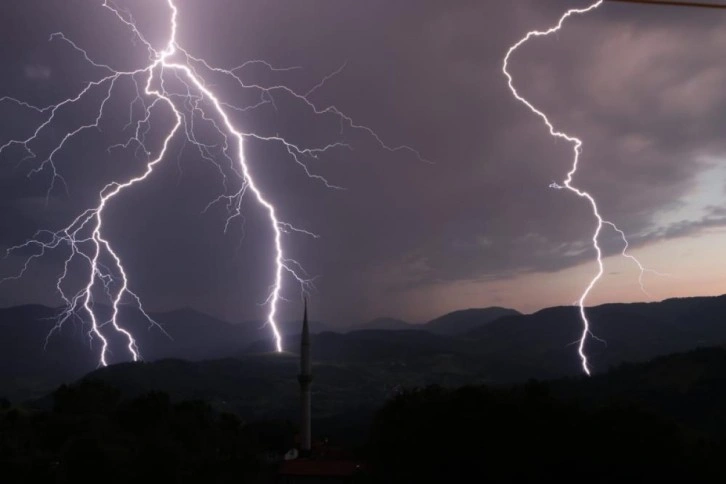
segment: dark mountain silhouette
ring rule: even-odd
[[[30,305],[0,309],[0,393],[12,399],[23,398],[41,395],[64,381],[70,381],[84,374],[97,365],[95,354],[89,348],[89,344],[84,331],[72,322],[53,335],[45,346],[46,337],[54,325],[55,310],[43,306]]]
[[[455,311],[442,316],[420,326],[419,328],[436,334],[453,335],[458,335],[479,327],[482,327],[502,317],[509,316],[522,315],[518,311],[511,309],[499,307],[489,307],[487,308],[474,308]]]
[[[367,322],[351,326],[346,331],[372,330],[397,330],[418,329],[418,326],[399,319],[386,317],[380,317]]]
[[[0,310],[0,394],[16,399],[37,396],[63,382],[73,381],[98,366],[99,341],[89,337],[88,328],[79,321],[68,320],[59,331],[55,331],[46,341],[46,337],[55,324],[59,310],[41,306],[19,306]],[[163,331],[152,325],[137,311],[123,307],[119,318],[135,335],[143,358],[150,361],[166,358],[181,358],[189,360],[199,360],[224,357],[237,353],[252,342],[269,338],[269,332],[264,324],[252,322],[231,324],[190,309],[151,314],[152,318],[162,327]],[[130,360],[123,338],[106,330],[110,343],[109,364]],[[100,308],[100,312],[106,317],[111,313]]]
[[[715,346],[726,343],[726,296],[710,297],[678,298],[653,303],[607,304],[588,309],[592,333],[600,339],[588,338],[586,348],[593,370],[600,373],[624,361],[636,362],[648,360],[656,356],[685,351],[704,346]],[[544,309],[534,314],[506,317],[471,331],[465,335],[475,341],[480,351],[495,358],[513,359],[538,370],[534,376],[543,378],[578,374],[581,370],[575,344],[581,336],[582,327],[576,307],[556,307]]]
[[[395,318],[383,317],[349,327],[346,331],[375,330],[422,330],[437,334],[450,335],[458,335],[478,327],[483,326],[497,319],[505,316],[520,315],[518,311],[512,309],[497,307],[489,307],[485,308],[474,308],[454,311],[422,324],[414,324]]]
[[[492,308],[454,312],[427,324],[404,330],[362,330],[345,333],[322,332],[313,336],[313,356],[315,361],[351,371],[377,372],[385,377],[373,379],[382,387],[436,383],[452,384],[517,382],[531,378],[549,379],[580,375],[583,370],[575,347],[582,330],[576,307],[554,307],[529,315],[509,315],[490,321],[482,316],[497,311],[512,314],[512,310]],[[623,362],[645,361],[656,356],[726,343],[726,325],[722,322],[726,309],[726,296],[666,300],[656,303],[608,304],[588,309],[593,333],[608,344],[589,337],[587,345],[592,370],[597,374]],[[43,342],[53,323],[54,310],[39,305],[0,309],[0,395],[16,400],[41,395],[61,383],[75,380],[97,365],[98,344],[88,338],[87,328],[71,321],[52,337],[44,351]],[[146,361],[173,358],[189,360],[215,359],[229,356],[247,358],[274,350],[268,328],[259,323],[230,324],[188,309],[152,315],[174,339],[169,338],[135,313],[124,308],[123,322],[134,330]],[[299,322],[282,324],[286,348],[297,349]],[[121,339],[112,340],[110,358],[111,363],[127,360]],[[473,329],[452,335],[439,332],[445,326],[449,331],[469,327]]]

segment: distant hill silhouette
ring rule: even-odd
[[[486,308],[475,308],[455,311],[442,316],[420,326],[419,328],[436,334],[453,335],[458,335],[477,328],[482,327],[502,317],[521,315],[518,311],[511,309],[499,307],[490,307]]]
[[[44,349],[44,343],[48,333],[54,325],[55,310],[43,306],[30,305],[0,309],[0,394],[15,399],[43,395],[63,381],[71,381],[97,366],[96,356],[90,348],[83,331],[72,322],[51,338]]]
[[[47,335],[54,325],[58,310],[42,306],[29,305],[0,309],[0,394],[13,398],[23,398],[42,394],[62,382],[73,381],[98,365],[99,342],[88,337],[88,328],[77,321],[68,320],[61,330],[53,333],[44,347]],[[191,360],[200,360],[230,355],[249,345],[253,341],[268,337],[269,332],[263,324],[257,323],[232,324],[218,320],[208,315],[189,309],[151,315],[169,335],[151,325],[136,311],[123,307],[120,316],[125,326],[131,329],[138,341],[144,359],[179,358]],[[110,363],[128,361],[129,355],[124,349],[125,344],[120,337],[111,336]]]
[[[351,326],[346,331],[371,330],[400,330],[415,329],[419,328],[418,326],[399,319],[386,317],[380,317],[367,322]]]
[[[607,304],[591,308],[587,312],[593,334],[606,343],[589,337],[586,349],[595,372],[602,372],[613,366],[625,361],[635,362],[648,360],[656,356],[685,351],[704,346],[717,346],[726,343],[726,296],[710,297],[679,298],[651,303]],[[469,332],[466,336],[475,341],[481,352],[497,358],[510,358],[539,369],[537,377],[549,377],[579,373],[580,364],[574,344],[580,338],[582,327],[576,307],[556,307],[542,310],[530,315],[505,317]]]
[[[323,331],[313,336],[313,357],[316,362],[356,372],[361,368],[384,375],[373,379],[382,387],[425,384],[508,383],[534,378],[549,379],[580,375],[582,371],[575,344],[581,334],[581,324],[575,307],[554,307],[526,316],[503,308],[456,311],[428,323],[401,330],[374,329],[351,331],[345,334]],[[657,356],[726,343],[726,296],[666,300],[656,303],[608,304],[588,309],[593,333],[608,344],[589,338],[587,347],[592,369],[598,374],[623,362],[645,361]],[[63,382],[71,382],[96,367],[98,347],[91,342],[80,324],[69,321],[62,331],[50,338],[47,348],[43,349],[46,334],[52,326],[55,310],[40,305],[0,309],[0,395],[16,400],[41,395]],[[229,324],[190,309],[152,315],[173,336],[172,341],[133,312],[122,313],[123,321],[135,331],[146,362],[167,358],[194,360],[240,357],[247,361],[256,354],[268,353],[274,349],[268,330],[262,323]],[[298,322],[282,324],[285,348],[294,349],[299,345]],[[112,342],[111,362],[119,362],[126,358],[119,339]],[[491,321],[497,311],[506,315]],[[319,329],[326,329],[323,323],[312,323]]]
[[[387,317],[377,318],[367,322],[351,326],[345,331],[376,330],[423,330],[434,334],[453,335],[458,335],[487,324],[504,316],[521,315],[517,310],[499,307],[488,307],[486,308],[475,308],[453,311],[422,324],[414,324],[399,319]]]

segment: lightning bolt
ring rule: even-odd
[[[258,185],[245,155],[245,140],[253,139],[281,144],[295,163],[301,167],[307,176],[329,188],[339,188],[320,175],[310,171],[305,161],[335,148],[351,148],[346,144],[338,141],[317,147],[302,147],[276,135],[272,136],[243,131],[236,126],[230,113],[251,111],[269,105],[277,109],[274,96],[285,96],[301,103],[315,115],[337,117],[341,126],[362,131],[372,137],[381,148],[391,152],[407,151],[420,160],[427,161],[417,150],[405,145],[391,146],[369,127],[359,124],[334,106],[318,107],[309,99],[310,95],[343,69],[345,64],[302,95],[283,85],[265,86],[245,83],[238,73],[250,64],[261,64],[271,70],[286,71],[296,68],[277,68],[262,60],[249,61],[232,69],[216,67],[186,51],[177,41],[178,10],[173,0],[159,0],[169,8],[169,36],[163,49],[157,50],[138,28],[131,13],[118,7],[109,0],[104,0],[102,6],[131,31],[135,44],[140,43],[147,50],[149,63],[135,70],[123,71],[92,59],[86,51],[60,32],[51,35],[50,40],[65,42],[91,65],[104,73],[99,79],[87,82],[77,94],[47,107],[40,107],[6,95],[1,100],[35,112],[44,119],[27,138],[11,140],[0,146],[0,156],[13,147],[19,147],[26,155],[21,161],[38,158],[32,148],[56,119],[58,113],[100,91],[103,97],[91,121],[65,133],[58,144],[30,171],[29,176],[48,170],[51,175],[46,201],[59,182],[67,191],[68,185],[56,165],[55,158],[71,139],[86,131],[98,130],[108,104],[122,80],[130,80],[135,87],[135,95],[129,105],[129,121],[124,130],[131,129],[133,134],[125,141],[111,146],[107,150],[133,150],[134,156],[143,160],[145,168],[139,174],[122,182],[111,181],[98,192],[98,204],[84,211],[59,231],[41,230],[30,240],[7,249],[6,255],[23,250],[34,251],[24,262],[18,272],[0,281],[22,278],[33,262],[52,250],[67,246],[69,251],[56,284],[57,291],[65,305],[48,337],[71,318],[90,323],[89,338],[101,341],[99,365],[108,365],[109,341],[105,328],[109,327],[124,338],[128,352],[135,362],[142,357],[135,338],[120,322],[119,307],[130,300],[152,326],[164,330],[145,311],[139,297],[130,287],[129,278],[120,257],[104,234],[106,208],[123,193],[150,178],[158,165],[170,156],[170,146],[177,135],[184,133],[184,142],[196,147],[201,158],[215,166],[220,175],[224,192],[207,206],[204,211],[218,203],[225,203],[228,214],[224,229],[225,233],[233,220],[242,216],[242,202],[246,194],[251,194],[267,216],[273,234],[274,260],[272,266],[272,282],[266,303],[269,307],[266,321],[271,329],[277,351],[283,351],[282,340],[277,321],[278,306],[282,298],[283,279],[286,274],[299,284],[304,295],[313,285],[298,262],[286,256],[283,241],[285,234],[298,234],[318,238],[316,234],[297,227],[281,219],[271,199]],[[238,106],[225,100],[211,88],[205,75],[225,76],[241,89],[259,93],[259,100],[247,106]],[[157,154],[153,155],[146,139],[155,116],[169,110],[175,121],[164,137]],[[72,265],[79,260],[85,265],[87,277],[85,284],[71,296],[65,288]],[[207,144],[197,136],[200,124],[213,129],[221,138],[221,144]],[[105,319],[100,316],[95,300],[99,290],[111,304],[111,316]],[[239,181],[239,188],[230,190],[225,169],[232,171]]]
[[[622,255],[635,263],[639,269],[639,283],[642,291],[646,294],[643,278],[646,272],[658,273],[644,267],[637,258],[628,253],[629,244],[624,232],[613,223],[603,218],[594,197],[590,193],[574,186],[572,182],[578,168],[583,144],[582,140],[576,137],[557,129],[544,112],[538,109],[518,92],[513,83],[513,78],[508,69],[511,56],[524,44],[533,38],[548,36],[559,31],[567,19],[572,16],[585,14],[599,8],[605,0],[599,0],[584,8],[577,8],[566,11],[559,19],[556,25],[546,30],[534,30],[529,32],[520,40],[510,47],[504,58],[502,66],[502,73],[506,76],[509,89],[515,98],[543,121],[552,137],[562,139],[572,145],[573,153],[573,160],[571,168],[562,184],[554,183],[550,184],[550,188],[569,190],[589,203],[596,221],[596,227],[592,237],[592,245],[596,253],[597,271],[582,293],[577,303],[582,324],[582,330],[578,345],[578,351],[583,371],[588,375],[592,374],[585,349],[588,336],[594,336],[591,331],[591,325],[586,313],[585,304],[589,295],[604,273],[604,267],[599,239],[604,227],[609,227],[619,234],[624,244]]]

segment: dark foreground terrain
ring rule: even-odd
[[[331,437],[329,445],[339,444],[367,465],[353,482],[595,482],[723,482],[726,478],[726,369],[726,349],[709,348],[657,358],[647,363],[625,364],[592,378],[575,378],[510,385],[427,386],[397,389],[375,410],[349,408],[348,413],[318,412],[313,424],[315,438],[320,441],[329,429],[347,427],[348,442]],[[13,405],[5,401],[0,412],[0,466],[3,482],[155,482],[273,482],[284,452],[295,445],[296,419],[274,404],[250,418],[204,396],[205,386],[173,397],[149,388],[133,393],[94,378],[113,371],[114,367],[72,385],[59,387],[52,395],[33,404]],[[178,383],[194,377],[193,368],[176,361]],[[323,398],[324,389],[318,389],[313,398],[314,409]],[[255,399],[255,382],[249,382],[249,399]],[[290,399],[295,406],[294,390],[279,399]]]

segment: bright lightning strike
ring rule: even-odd
[[[573,178],[578,168],[583,142],[578,138],[555,128],[545,113],[538,109],[518,92],[514,86],[512,76],[508,70],[510,58],[518,48],[534,37],[543,37],[558,32],[569,17],[590,12],[601,6],[604,0],[599,0],[584,8],[567,10],[560,18],[556,25],[546,30],[540,31],[536,30],[528,32],[526,36],[510,47],[503,60],[502,71],[507,79],[509,88],[514,97],[542,120],[547,127],[551,136],[565,140],[572,145],[573,153],[573,162],[571,168],[562,184],[552,183],[549,187],[557,189],[566,189],[587,200],[590,205],[597,223],[592,238],[592,244],[596,253],[598,270],[584,290],[577,303],[581,320],[583,324],[582,331],[578,346],[578,353],[581,359],[582,368],[587,375],[591,374],[588,358],[584,350],[588,335],[593,337],[585,308],[586,299],[604,273],[604,267],[602,257],[602,250],[599,244],[599,238],[604,226],[609,226],[619,234],[624,243],[623,256],[633,261],[640,270],[639,281],[641,289],[646,294],[643,281],[643,277],[646,272],[655,272],[647,269],[633,256],[627,252],[629,246],[625,233],[613,223],[604,219],[601,215],[595,199],[587,192],[577,188],[572,184]]]
[[[79,93],[50,106],[41,107],[10,97],[0,98],[0,102],[11,102],[45,117],[28,138],[11,140],[0,146],[0,156],[13,147],[20,147],[29,159],[38,158],[33,148],[61,112],[98,91],[104,94],[93,120],[65,133],[61,140],[28,175],[49,170],[52,176],[47,193],[48,199],[58,182],[68,187],[55,162],[56,156],[73,137],[90,130],[98,130],[108,104],[118,89],[119,80],[128,79],[135,85],[135,96],[129,105],[129,122],[124,129],[132,128],[133,134],[125,141],[108,149],[133,149],[135,156],[144,158],[145,169],[139,174],[122,182],[112,181],[98,192],[98,204],[84,211],[63,228],[55,231],[40,230],[34,238],[7,250],[7,254],[22,250],[34,250],[17,273],[1,281],[20,278],[26,273],[32,262],[54,249],[65,246],[70,249],[55,287],[66,305],[53,330],[59,329],[68,319],[77,318],[90,323],[89,337],[101,342],[99,365],[108,365],[109,341],[105,328],[109,327],[125,339],[128,352],[135,362],[142,357],[133,335],[120,322],[119,305],[131,301],[153,326],[160,327],[144,310],[139,297],[131,290],[128,276],[121,259],[104,234],[105,210],[119,195],[150,177],[157,165],[169,157],[170,144],[179,133],[197,149],[202,159],[214,165],[220,174],[225,191],[205,208],[225,201],[229,216],[225,225],[225,232],[234,219],[242,216],[242,200],[249,192],[266,214],[273,234],[274,257],[270,292],[266,302],[269,306],[266,322],[271,328],[277,350],[282,352],[282,339],[276,319],[285,275],[289,275],[305,293],[312,284],[299,263],[285,255],[283,239],[286,234],[300,234],[317,238],[315,233],[296,227],[281,219],[274,204],[258,185],[245,156],[245,140],[249,138],[281,144],[308,177],[330,188],[338,188],[323,177],[310,171],[304,160],[336,148],[349,147],[343,142],[333,142],[321,147],[301,147],[280,137],[242,131],[233,121],[231,112],[247,112],[269,104],[276,108],[274,95],[283,95],[302,103],[315,115],[335,116],[343,127],[364,131],[384,149],[392,152],[407,151],[425,161],[417,151],[407,146],[389,146],[369,127],[358,124],[334,106],[320,108],[309,99],[309,95],[342,70],[343,66],[302,95],[283,85],[265,86],[245,83],[237,73],[249,64],[258,63],[272,70],[289,70],[294,68],[276,68],[261,60],[250,61],[232,69],[215,67],[187,52],[178,42],[178,10],[173,0],[160,0],[169,8],[169,37],[163,49],[158,50],[142,34],[130,13],[120,9],[109,0],[103,0],[103,6],[132,32],[134,39],[146,48],[150,63],[135,70],[121,71],[92,59],[85,50],[61,33],[54,33],[50,39],[66,42],[91,65],[104,73],[101,78],[87,83]],[[243,90],[253,90],[259,92],[259,100],[254,104],[241,107],[226,101],[212,87],[205,75],[225,76]],[[166,133],[157,154],[153,155],[146,138],[151,128],[152,120],[166,106],[175,121]],[[85,265],[87,275],[84,286],[71,296],[65,288],[71,267],[78,259]],[[212,128],[223,140],[221,147],[203,142],[197,135],[200,123]],[[111,315],[105,319],[100,316],[95,300],[98,290],[110,301]],[[229,193],[224,168],[230,169],[240,180],[240,188]]]

